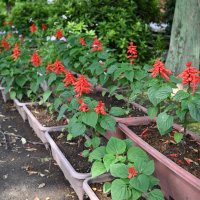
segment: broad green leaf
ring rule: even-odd
[[[153,190],[148,193],[147,194],[147,200],[164,200],[164,197],[161,191],[162,190],[156,189]]]
[[[46,102],[52,93],[52,91],[48,90],[44,92],[43,97],[43,103]]]
[[[142,192],[138,191],[139,190],[132,189],[131,192],[132,193],[131,200],[137,200],[142,196]]]
[[[105,167],[108,172],[110,168],[110,166],[111,164],[115,162],[115,156],[111,154],[106,154],[103,159],[103,162]]]
[[[94,128],[95,128],[98,120],[98,114],[97,113],[93,111],[88,111],[90,112],[83,112],[82,115],[82,120],[85,124]]]
[[[126,112],[123,108],[119,107],[112,107],[110,111],[110,115],[117,116],[121,116],[126,114]]]
[[[110,193],[111,189],[111,183],[109,182],[105,182],[103,185],[103,193]]]
[[[200,122],[200,101],[192,101],[194,102],[189,102],[188,104],[189,112],[192,118],[197,121]]]
[[[57,111],[58,107],[62,104],[62,99],[61,98],[57,98],[55,99],[53,105],[54,103],[54,107]]]
[[[126,197],[128,192],[126,183],[122,180],[120,179],[116,179],[112,182],[111,187],[111,192],[112,200],[122,200],[127,199]]]
[[[179,90],[173,98],[175,101],[180,101],[189,97],[189,93],[186,92],[182,90]]]
[[[171,129],[173,125],[173,117],[164,112],[165,113],[160,113],[158,116],[156,121],[158,129],[161,135],[163,135],[171,131]]]
[[[127,156],[128,154],[128,160],[131,162],[137,162],[139,160],[144,159],[142,160],[147,160],[149,159],[147,153],[145,151],[138,147],[131,147],[128,151]]]
[[[126,144],[123,140],[113,137],[111,137],[107,144],[106,149],[107,152],[113,155],[120,154],[124,153],[126,149]]]
[[[105,116],[102,116],[102,118],[100,122],[101,127],[105,129],[106,130],[108,130],[115,131],[115,127],[116,123],[115,119],[111,116],[107,115],[103,115]]]
[[[118,87],[118,86],[113,85],[108,87],[108,92],[109,90],[110,94],[114,93]]]
[[[102,159],[105,155],[106,151],[104,146],[100,146],[102,147],[98,147],[90,153],[89,159],[92,163],[93,160],[96,160],[101,161]]]
[[[110,167],[110,172],[112,176],[119,178],[128,178],[128,166],[122,163],[118,163],[116,164],[111,164]]]
[[[150,184],[150,188],[152,188],[154,186],[158,185],[160,181],[160,180],[156,178],[153,176],[149,176]]]
[[[16,83],[21,87],[23,87],[28,80],[27,79],[25,76],[21,76],[16,79]]]
[[[59,114],[57,118],[58,121],[62,118],[67,109],[69,108],[67,104],[63,104],[60,109]]]
[[[11,91],[10,93],[10,97],[11,99],[15,99],[16,97],[16,92],[15,91]]]
[[[128,71],[125,73],[125,77],[131,82],[133,82],[134,75],[134,71]]]
[[[86,130],[86,126],[84,124],[80,123],[74,123],[70,131],[71,135],[72,133],[74,137],[76,137],[84,134]]]
[[[132,187],[137,190],[141,192],[147,192],[147,191],[149,187],[149,180],[148,176],[144,175],[145,174],[141,174],[131,179],[130,182],[131,187]]]
[[[93,164],[91,169],[92,177],[94,177],[104,174],[106,171],[106,169],[103,163],[99,161],[95,161]]]
[[[57,76],[55,73],[50,73],[49,75],[48,82],[48,86],[50,86],[53,82],[54,81],[56,80]]]
[[[176,143],[182,142],[181,141],[183,138],[183,134],[178,132],[174,133],[174,139]]]
[[[147,162],[145,167],[146,168],[142,170],[142,173],[146,175],[152,175],[155,169],[155,165],[153,160],[151,160]]]
[[[158,108],[156,107],[151,107],[147,109],[148,116],[152,119],[155,117],[156,117],[156,116],[158,112]]]

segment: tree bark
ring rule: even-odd
[[[173,21],[170,41],[170,45],[167,58],[165,63],[166,67],[172,70],[176,75],[183,71],[184,68],[185,70],[185,63],[189,61],[192,61],[194,66],[198,68],[199,68],[200,62],[200,0],[176,0],[176,4],[174,17]]]

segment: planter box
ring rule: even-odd
[[[5,92],[5,88],[3,86],[2,88],[0,84],[0,88],[3,99],[4,102],[7,102],[10,98],[9,94],[6,94]]]
[[[28,119],[30,125],[33,129],[36,134],[46,146],[48,143],[45,136],[44,132],[49,131],[60,131],[66,127],[66,125],[58,126],[47,127],[43,126],[31,112],[27,107],[25,104],[23,107]]]
[[[86,179],[83,183],[83,188],[85,192],[91,200],[99,200],[99,199],[94,192],[90,186],[91,183],[101,183],[109,181],[112,181],[113,179],[113,177],[112,176],[108,174],[105,174],[98,177],[92,178],[91,177]]]
[[[22,103],[20,102],[16,99],[13,100],[13,101],[16,108],[24,121],[28,120],[27,119],[27,115],[24,109],[24,105],[32,105],[37,103],[32,102],[26,103]]]
[[[155,162],[155,175],[160,181],[160,185],[162,190],[164,194],[168,199],[172,198],[176,200],[199,200],[200,190],[200,179],[199,179],[176,164],[144,141],[125,125],[120,123],[119,122],[118,128],[125,133],[128,138],[132,139],[135,143],[137,145],[144,149],[152,158]],[[183,129],[182,127],[176,124],[174,126],[179,132]]]
[[[83,200],[84,194],[83,185],[83,181],[88,177],[92,175],[89,173],[79,173],[75,171],[75,170],[66,158],[57,145],[51,137],[48,131],[45,132],[45,137],[47,141],[50,145],[52,153],[54,159],[57,163],[64,174],[65,178],[68,180],[78,196],[80,200]],[[76,156],[75,154],[74,156]]]

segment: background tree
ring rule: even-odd
[[[175,74],[179,74],[185,67],[185,63],[188,61],[192,61],[194,65],[194,66],[199,67],[200,61],[200,0],[176,0],[176,4],[174,17],[173,22],[169,49],[167,58],[166,63],[167,68],[171,69]]]

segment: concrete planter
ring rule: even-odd
[[[60,131],[66,127],[66,125],[58,126],[47,127],[43,126],[31,112],[28,108],[27,105],[24,105],[23,107],[28,119],[30,125],[33,129],[34,131],[44,144],[47,144],[48,143],[45,136],[44,132],[49,131]]]
[[[0,84],[0,89],[3,99],[4,102],[7,102],[10,98],[9,94],[7,93],[5,93],[5,89],[3,86],[2,88]]]
[[[75,171],[75,170],[67,159],[61,151],[57,145],[51,137],[48,131],[45,132],[45,137],[51,148],[52,154],[54,159],[57,163],[64,174],[65,178],[68,180],[78,196],[80,200],[83,200],[84,194],[83,185],[83,181],[88,177],[92,175],[89,173],[79,173]],[[75,154],[74,156],[76,156]]]
[[[100,200],[96,195],[90,186],[91,183],[103,183],[108,181],[112,181],[113,179],[113,177],[109,174],[106,174],[102,175],[98,177],[92,178],[90,177],[86,179],[83,183],[83,188],[88,197],[92,200]]]
[[[199,200],[200,188],[200,179],[199,179],[179,166],[175,163],[162,154],[139,137],[131,130],[124,124],[119,123],[118,127],[121,131],[125,133],[128,138],[132,139],[135,143],[137,145],[145,150],[152,158],[155,162],[155,175],[160,181],[160,185],[164,194],[168,199],[172,198],[176,200]],[[178,131],[182,131],[182,127],[176,124],[174,126]]]

